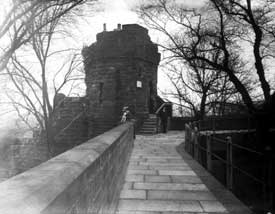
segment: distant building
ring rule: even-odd
[[[221,116],[232,115],[243,115],[248,114],[248,113],[247,109],[245,105],[240,103],[219,102],[218,102],[212,102],[209,106],[210,110],[208,113],[209,117],[211,115]]]

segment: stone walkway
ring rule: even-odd
[[[152,136],[137,136],[125,179],[125,183],[120,195],[120,199],[116,214],[198,214],[238,213],[245,214],[249,212],[235,197],[220,184],[207,172],[197,164],[193,160],[190,156],[185,153],[181,156],[177,153],[176,148],[183,140],[184,136],[184,132],[173,132],[166,135],[161,134]],[[208,178],[204,181],[209,184],[212,189],[219,189],[218,194],[219,200],[202,180],[202,177]],[[193,169],[195,166],[196,170]]]

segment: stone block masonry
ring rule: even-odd
[[[87,111],[87,107],[88,103],[86,97],[67,97],[66,98],[64,94],[61,99],[56,101],[58,104],[55,113],[54,139],[55,141],[53,147],[54,156],[66,151],[84,142],[89,139],[88,136]],[[58,94],[58,96],[62,96],[62,94]]]
[[[25,171],[42,163],[48,159],[48,151],[47,146],[45,142],[41,142],[40,139],[34,138],[29,138],[23,139],[16,139],[12,145],[11,146],[11,163],[12,165],[10,169],[10,177],[16,175]]]
[[[0,148],[0,182],[1,182],[9,178],[27,170],[40,164],[48,159],[48,155],[47,146],[44,142],[42,142],[37,138],[20,138],[22,139],[14,138],[5,138],[5,146]]]
[[[119,194],[123,184],[124,177],[133,145],[134,124],[130,123],[125,123],[74,148],[55,157],[34,168],[1,183],[0,186],[0,214],[87,214],[93,213],[110,214],[115,213],[115,209],[119,198]]]
[[[123,106],[129,106],[130,110],[138,121],[141,121],[149,115],[150,106],[156,107],[157,85],[157,69],[160,58],[160,54],[158,52],[157,45],[152,42],[148,34],[148,30],[136,24],[130,24],[128,25],[123,25],[122,29],[108,32],[106,31],[97,34],[97,41],[88,47],[85,47],[82,52],[84,60],[85,72],[86,75],[85,80],[87,87],[87,97],[89,101],[88,120],[89,128],[89,136],[95,136],[117,125],[121,117]],[[137,86],[138,81],[141,85]]]

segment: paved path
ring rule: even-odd
[[[183,141],[184,136],[183,132],[176,132],[165,135],[161,134],[153,136],[137,136],[127,172],[123,189],[120,195],[120,199],[117,210],[117,214],[205,214],[237,213],[244,214],[249,213],[247,209],[228,191],[201,167],[188,155],[184,152],[181,157],[177,152],[175,147]],[[211,189],[219,189],[218,193],[219,201]]]

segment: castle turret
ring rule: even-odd
[[[94,136],[107,130],[118,124],[120,120],[123,106],[128,106],[136,119],[142,120],[147,117],[149,113],[153,113],[156,107],[157,85],[157,69],[160,58],[156,44],[152,43],[148,34],[148,30],[136,24],[130,24],[121,26],[113,31],[103,31],[97,35],[97,41],[88,47],[84,48],[82,52],[84,59],[86,77],[85,79],[87,87],[87,97],[89,101],[89,106],[88,115],[90,136]]]

